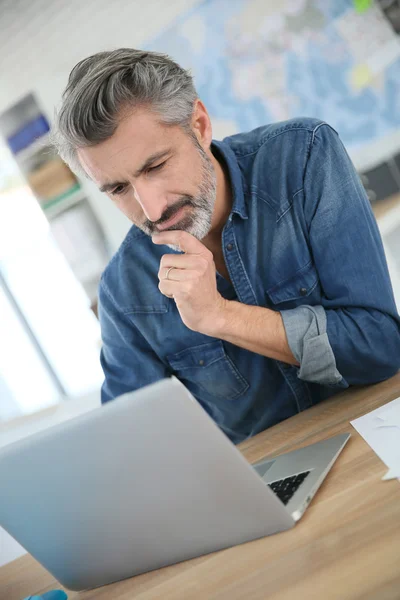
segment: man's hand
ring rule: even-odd
[[[224,340],[243,348],[270,358],[297,365],[297,361],[289,347],[281,314],[272,310],[257,306],[249,306],[233,301],[227,301],[219,294],[216,284],[216,270],[212,253],[199,241],[185,231],[167,231],[155,235],[152,239],[155,244],[169,244],[179,247],[185,254],[165,254],[161,260],[159,272],[159,289],[166,296],[174,299],[183,322],[189,329]]]
[[[212,253],[202,243],[189,233],[180,231],[168,231],[154,235],[152,239],[155,244],[170,244],[180,248],[185,254],[164,254],[161,260],[158,276],[160,281],[159,286],[160,291],[166,296],[174,299],[183,322],[189,329],[206,334],[211,335],[215,326],[222,317],[227,302],[218,292],[216,282],[216,270]]]

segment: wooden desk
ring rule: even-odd
[[[396,480],[382,482],[381,478],[387,469],[349,423],[350,420],[400,396],[400,372],[392,379],[377,385],[363,388],[353,388],[278,425],[241,444],[240,448],[249,461],[254,462],[266,456],[288,451],[342,432],[352,432],[352,437],[301,521],[289,531],[169,567],[84,593],[68,592],[69,599],[124,600],[186,600],[190,599],[209,600],[255,600],[332,599],[387,600],[400,598],[400,483]],[[27,596],[61,587],[33,558],[27,555],[0,569],[0,600],[21,600]]]

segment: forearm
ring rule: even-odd
[[[266,308],[251,306],[232,301],[225,301],[222,309],[217,317],[210,321],[203,331],[205,333],[267,357],[298,366],[298,364],[289,347],[281,314]]]

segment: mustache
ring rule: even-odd
[[[157,230],[157,226],[161,225],[167,221],[177,213],[182,207],[187,206],[195,207],[194,199],[190,196],[184,196],[177,202],[173,205],[167,208],[164,212],[162,216],[158,221],[154,222],[147,220],[142,225],[152,232]]]

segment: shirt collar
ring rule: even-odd
[[[227,168],[229,175],[233,197],[232,211],[230,212],[238,214],[243,219],[248,219],[248,213],[246,203],[244,198],[243,181],[241,172],[234,152],[226,142],[213,140],[211,146],[212,153],[219,161],[223,160]]]

